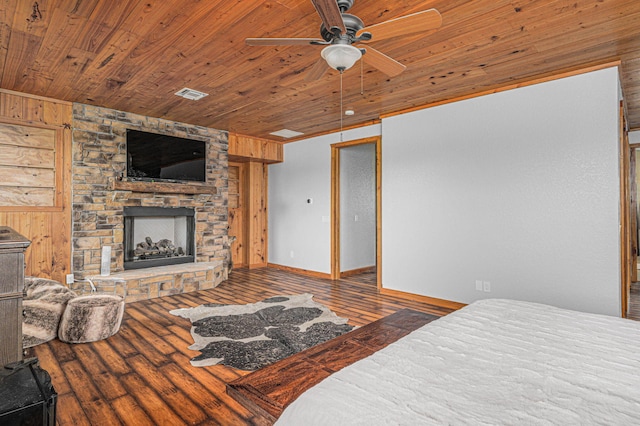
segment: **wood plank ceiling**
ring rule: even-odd
[[[0,2],[0,88],[122,110],[271,139],[270,132],[285,128],[311,135],[340,128],[339,74],[332,70],[317,81],[307,83],[303,77],[319,58],[321,46],[255,47],[244,45],[245,37],[318,37],[320,21],[310,0],[5,0]],[[497,88],[556,73],[621,59],[622,83],[631,128],[640,128],[640,0],[389,0],[384,2],[357,0],[350,11],[369,25],[428,8],[437,8],[443,16],[442,29],[421,37],[394,38],[371,45],[406,65],[406,71],[393,79],[364,64],[362,81],[359,63],[344,74],[344,106],[355,109],[356,115],[344,118],[345,127],[370,122],[385,114]],[[200,101],[189,101],[173,95],[184,86],[210,94]]]

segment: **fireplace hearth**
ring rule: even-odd
[[[193,263],[195,259],[195,211],[191,208],[139,207],[124,207],[124,270],[136,269],[185,263]]]

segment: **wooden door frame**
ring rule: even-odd
[[[631,156],[636,146],[630,146],[624,106],[623,102],[620,102],[619,117],[620,147],[619,151],[620,189],[620,240],[621,296],[621,317],[627,318],[630,293],[630,288],[633,278],[638,275],[634,272],[637,267],[637,252],[635,249],[635,239],[632,233],[637,232],[636,228],[637,226],[635,218],[636,212],[632,210],[635,198],[635,194],[631,193],[635,185],[635,174],[632,177]]]
[[[243,215],[242,222],[242,230],[240,238],[236,238],[236,241],[232,244],[239,244],[241,248],[239,251],[242,251],[242,262],[237,264],[234,260],[234,268],[244,267],[248,267],[249,263],[248,248],[249,244],[248,243],[248,193],[247,162],[243,162],[229,161],[228,166],[238,167],[238,175],[240,196],[239,201],[241,213]],[[233,250],[230,247],[230,249],[233,254]]]
[[[332,144],[331,147],[331,257],[331,279],[336,280],[340,278],[340,149],[353,146],[369,144],[375,144],[376,201],[376,271],[377,287],[379,291],[382,287],[382,197],[381,193],[382,173],[382,157],[381,136],[375,136],[366,138]]]
[[[638,256],[638,213],[637,190],[637,174],[636,151],[640,149],[640,144],[629,145],[629,172],[630,176],[629,185],[630,219],[630,239],[631,259],[632,267],[630,272],[631,282],[638,282],[638,270],[637,266]]]

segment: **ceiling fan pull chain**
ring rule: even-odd
[[[343,71],[340,71],[340,142],[343,142]]]
[[[361,66],[361,90],[360,94],[363,95],[364,95],[364,91],[363,74],[363,62],[361,58],[360,62]]]

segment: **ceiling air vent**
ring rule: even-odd
[[[283,129],[278,131],[269,133],[272,135],[281,137],[285,138],[289,138],[297,136],[303,135],[304,133],[291,130],[287,129]]]
[[[197,100],[201,99],[209,94],[188,88],[184,88],[175,93],[175,95],[191,100]]]

